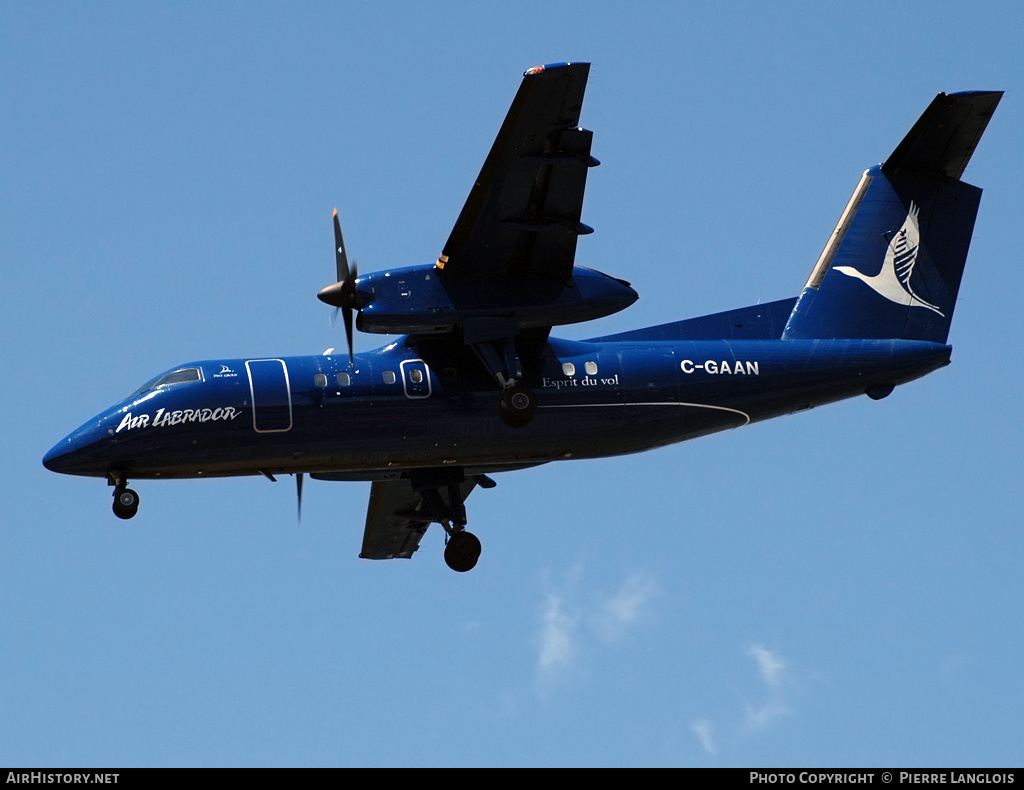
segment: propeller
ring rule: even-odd
[[[322,289],[317,295],[320,300],[341,310],[345,326],[351,367],[354,362],[353,339],[353,320],[352,311],[360,307],[356,292],[357,266],[354,260],[350,272],[344,245],[337,209],[334,209],[333,220],[336,252],[337,282]]]

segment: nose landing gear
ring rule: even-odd
[[[136,515],[139,505],[139,495],[133,490],[127,487],[127,480],[120,472],[110,472],[109,477],[110,485],[114,486],[113,512],[119,518],[129,520]]]

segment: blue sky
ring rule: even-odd
[[[1021,765],[1020,722],[1024,718],[1021,441],[1020,196],[1024,16],[1016,3],[537,3],[9,3],[0,4],[0,258],[6,277],[0,323],[4,345],[0,622],[0,764],[53,766],[214,765]],[[308,482],[299,527],[291,480],[160,481],[138,485],[143,507],[131,523],[114,519],[103,481],[54,476],[39,461],[60,437],[161,370],[190,359],[317,353],[345,342],[315,292],[334,278],[330,210],[339,207],[350,252],[363,272],[435,260],[527,67],[567,59],[594,63],[582,116],[602,165],[590,174],[583,220],[597,231],[579,243],[577,262],[631,281],[642,299],[622,314],[562,334],[582,338],[797,294],[863,170],[887,156],[938,91],[999,89],[1007,92],[964,178],[985,190],[952,330],[953,365],[876,402],[864,398],[637,456],[555,465],[499,476],[496,490],[476,492],[467,505],[485,552],[474,572],[458,576],[443,566],[441,533],[433,527],[412,562],[373,563],[357,559],[369,485]],[[381,344],[361,334],[357,349]]]

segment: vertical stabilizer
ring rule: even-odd
[[[783,334],[783,339],[836,338],[899,338],[946,342],[982,191],[959,180],[999,100],[1002,92],[972,92],[937,96],[885,164],[866,170],[796,303]]]

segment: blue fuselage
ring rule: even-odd
[[[299,472],[335,474],[338,479],[381,479],[407,469],[450,466],[487,472],[563,459],[608,456],[635,452],[766,419],[910,381],[949,363],[951,347],[938,343],[898,340],[786,340],[609,342],[549,340],[525,367],[522,382],[537,394],[538,410],[530,425],[515,430],[502,422],[495,408],[497,387],[467,347],[445,340],[421,340],[413,345],[404,339],[375,351],[357,355],[352,366],[347,355],[201,361],[172,369],[189,373],[136,393],[93,418],[56,445],[43,461],[51,471],[108,478],[114,471],[134,478],[175,478]]]

